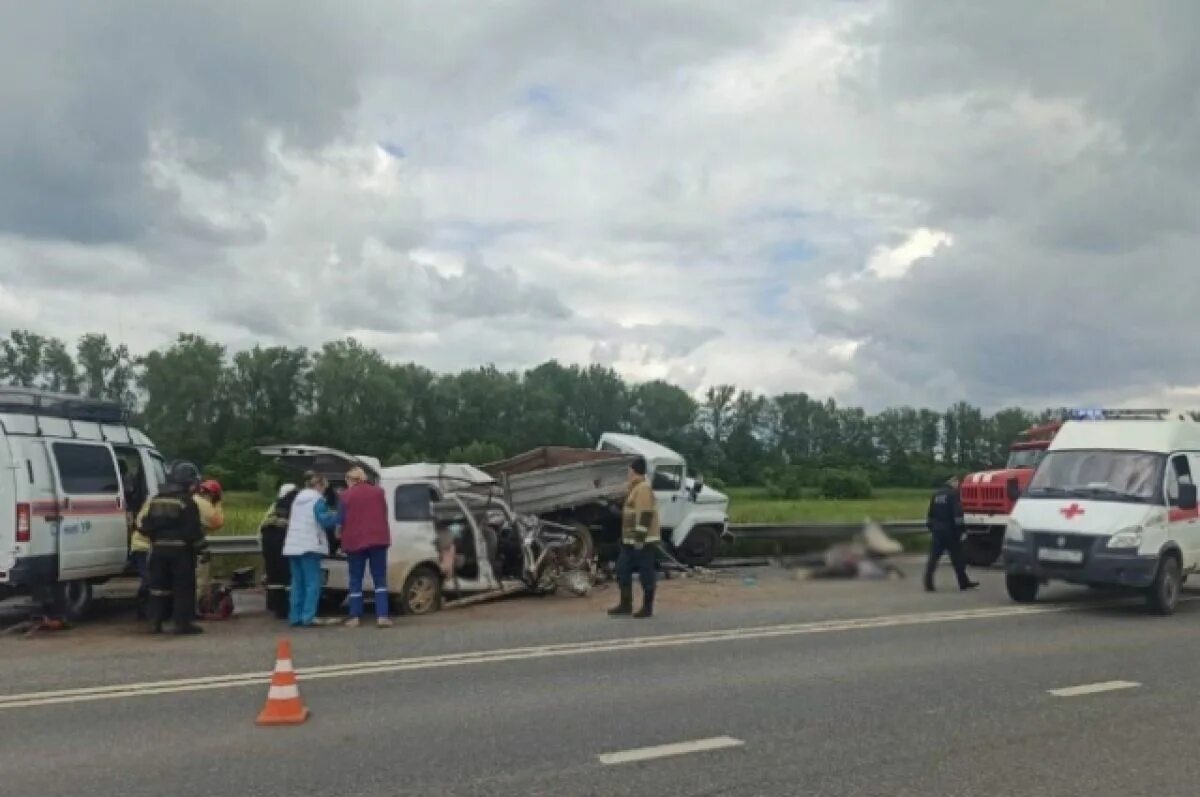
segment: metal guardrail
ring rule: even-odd
[[[825,540],[848,539],[862,531],[863,523],[839,523],[805,522],[800,523],[766,524],[730,524],[729,529],[738,540],[758,541]],[[208,540],[208,547],[213,555],[243,555],[260,553],[259,537],[255,536],[210,536]],[[879,523],[885,532],[892,536],[903,536],[927,533],[924,521],[902,521]]]

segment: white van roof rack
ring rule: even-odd
[[[1069,410],[1065,411],[1065,417],[1070,420],[1148,420],[1165,421],[1169,420],[1190,421],[1200,421],[1200,413],[1192,410],[1172,409],[1130,409],[1101,409]]]
[[[105,424],[125,424],[128,420],[128,411],[118,403],[29,388],[0,386],[0,413],[64,419],[71,421],[90,422]]]

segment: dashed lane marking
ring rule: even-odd
[[[1141,686],[1138,682],[1116,680],[1048,690],[1049,694],[1058,697],[1075,697],[1113,691],[1134,688]]]
[[[604,754],[598,756],[601,763],[607,765],[623,764],[711,751],[744,746],[744,741],[726,736],[702,739]]]

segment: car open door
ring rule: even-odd
[[[348,470],[355,466],[361,467],[367,474],[369,479],[374,482],[379,478],[379,462],[370,457],[354,456],[332,448],[302,444],[274,444],[256,447],[258,453],[271,458],[282,466],[299,473],[311,470],[324,476],[332,483],[342,483]]]

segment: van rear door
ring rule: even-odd
[[[112,576],[123,571],[128,555],[127,530],[122,487],[118,473],[115,456],[108,443],[56,440],[47,444],[55,473],[58,492],[58,512],[61,517],[59,528],[59,580]]]
[[[28,535],[30,519],[28,502],[18,507],[16,488],[16,464],[6,436],[0,433],[0,584],[7,580],[7,575],[15,566],[17,555],[17,527],[22,524],[22,536]]]
[[[260,454],[272,458],[281,465],[298,473],[310,470],[322,475],[332,483],[342,482],[348,470],[356,465],[362,468],[372,480],[377,480],[379,476],[377,462],[367,458],[356,457],[341,451],[325,447],[302,444],[262,445],[256,449]]]

